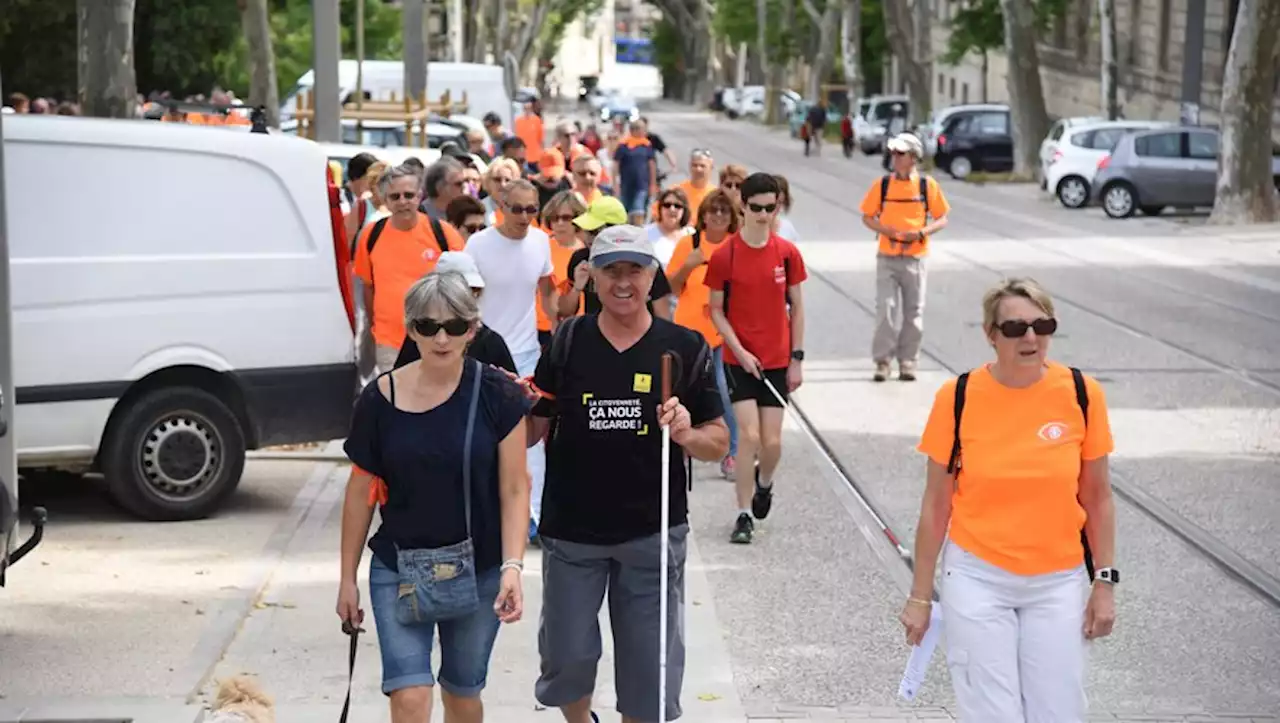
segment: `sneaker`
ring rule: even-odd
[[[916,381],[916,363],[903,361],[899,363],[899,379],[902,381]]]
[[[759,468],[758,463],[755,470],[755,492],[752,498],[752,513],[755,518],[761,520],[765,519],[768,515],[771,509],[773,495],[772,484],[767,488],[761,486]]]
[[[886,381],[890,373],[890,365],[886,362],[878,362],[876,365],[875,372],[873,378],[875,382],[882,382]]]
[[[731,456],[726,456],[720,464],[720,472],[725,479],[732,480],[736,479],[736,464],[734,458]]]
[[[752,542],[754,526],[751,516],[746,513],[740,513],[736,521],[733,532],[731,533],[730,542],[740,544],[748,544]]]

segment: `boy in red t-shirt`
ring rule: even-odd
[[[780,459],[785,400],[802,383],[804,308],[800,285],[807,277],[802,255],[792,243],[771,232],[779,209],[780,188],[773,175],[755,172],[744,181],[740,189],[745,219],[741,230],[722,243],[709,262],[704,284],[710,288],[711,320],[724,339],[724,360],[730,398],[739,427],[739,453],[736,462],[736,487],[738,514],[730,541],[737,543],[751,543],[755,519],[765,519],[771,509],[773,476]],[[766,386],[766,379],[783,401]]]

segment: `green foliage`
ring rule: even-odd
[[[3,90],[6,97],[13,92],[22,92],[31,97],[44,96],[60,99],[74,99],[77,92],[77,66],[76,47],[77,17],[75,0],[0,0],[0,73],[3,77]]]
[[[603,0],[557,0],[549,11],[544,24],[540,31],[540,57],[549,60],[554,57],[560,46],[567,27],[579,18],[589,16],[599,11],[603,5]]]
[[[951,31],[947,48],[941,59],[945,64],[956,65],[969,53],[979,54],[991,50],[1003,49],[1004,43],[1003,16],[999,0],[969,0],[966,6],[958,10],[949,23]],[[1032,0],[1037,30],[1044,33],[1054,20],[1065,17],[1070,7],[1070,0]]]
[[[174,93],[209,93],[213,86],[227,83],[219,77],[210,59],[238,40],[242,34],[240,15],[236,2],[232,0],[185,0],[181,3],[170,0],[136,0],[134,21],[135,69],[139,92],[167,89]]]

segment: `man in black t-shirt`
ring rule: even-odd
[[[626,722],[678,719],[685,650],[683,642],[684,569],[688,534],[684,453],[709,462],[722,459],[729,442],[709,347],[698,333],[651,315],[645,302],[660,265],[644,229],[624,224],[602,231],[590,248],[591,273],[602,307],[600,313],[571,318],[561,324],[547,354],[541,358],[533,382],[541,398],[532,411],[532,441],[548,435],[546,478],[539,531],[543,549],[543,601],[539,635],[541,673],[534,692],[542,705],[560,707],[567,721],[594,720],[590,708],[599,654],[598,610],[608,590],[614,639],[618,710]],[[657,709],[660,620],[662,480],[663,465],[668,465],[670,499],[667,639],[668,661],[664,718]],[[673,353],[671,399],[662,404],[662,356]],[[662,460],[662,426],[670,427],[671,454]]]
[[[568,279],[571,283],[569,290],[559,296],[557,300],[559,314],[563,319],[577,314],[580,309],[586,314],[597,314],[603,309],[590,272],[589,256],[595,237],[606,229],[627,223],[627,212],[621,201],[612,196],[601,196],[588,207],[587,211],[574,219],[575,225],[586,232],[585,247],[574,252],[567,266]],[[659,264],[648,297],[648,310],[652,315],[671,321],[673,313],[671,302],[672,289],[665,274]]]

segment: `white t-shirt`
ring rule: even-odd
[[[474,259],[485,285],[479,304],[484,324],[501,335],[513,356],[539,349],[536,309],[538,283],[541,278],[552,275],[553,270],[548,234],[531,226],[524,239],[511,239],[501,233],[497,227],[489,227],[468,238],[464,251]]]

